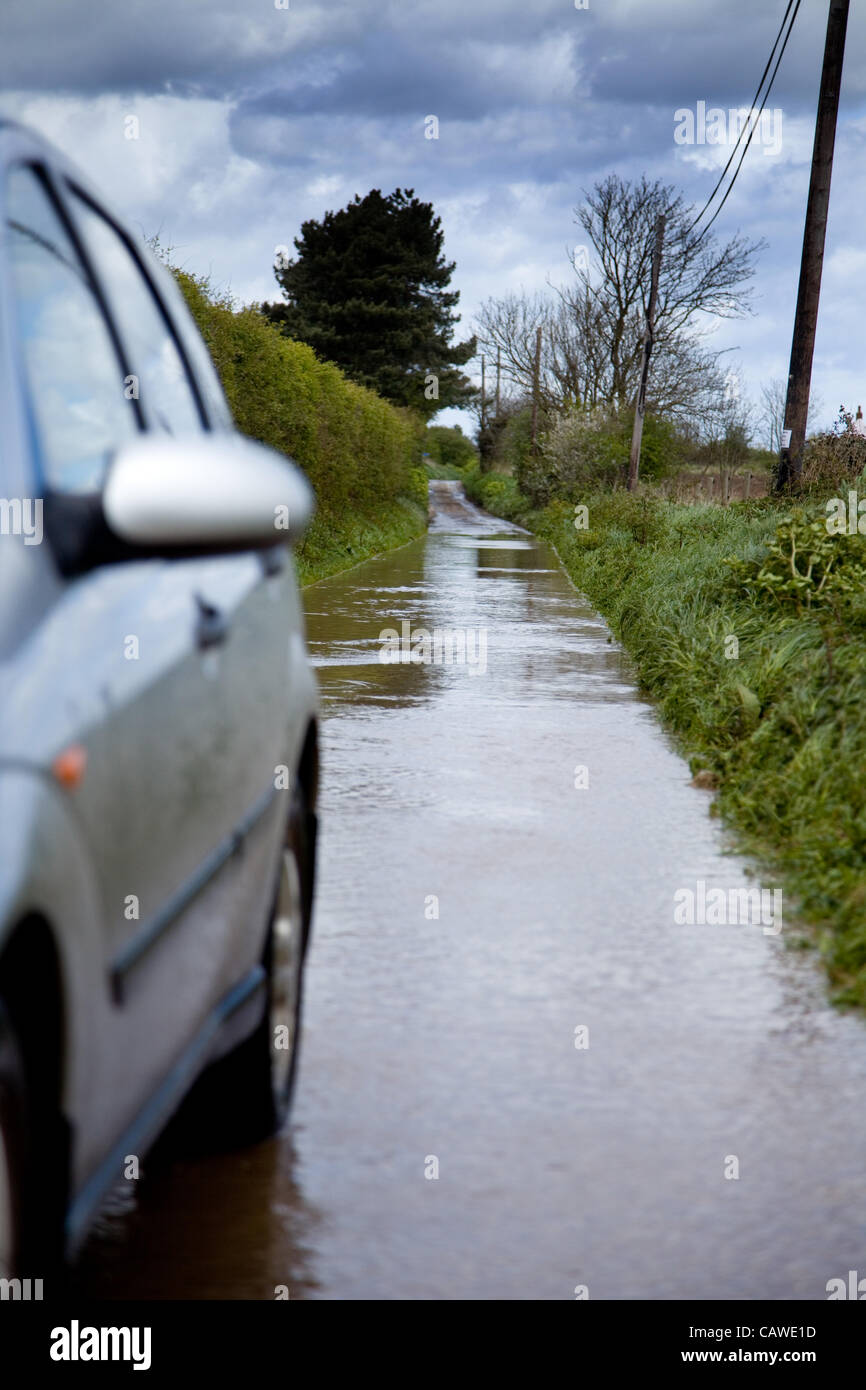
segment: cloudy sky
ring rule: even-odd
[[[3,0],[0,55],[0,111],[34,126],[73,157],[130,223],[174,248],[174,260],[247,301],[275,297],[274,248],[291,244],[303,220],[343,206],[357,193],[411,186],[442,215],[448,259],[456,260],[464,328],[486,296],[568,280],[567,251],[582,242],[573,217],[582,191],[613,170],[627,179],[645,173],[680,187],[699,208],[728,157],[728,146],[676,143],[676,111],[749,106],[784,11],[784,0],[592,0],[581,9],[571,0],[192,0]],[[767,239],[758,267],[755,316],[720,327],[713,345],[727,348],[755,397],[762,383],[787,373],[827,0],[804,0],[773,94],[775,126],[754,142],[716,230]],[[850,21],[814,376],[828,423],[841,404],[866,407],[866,4],[854,2]],[[425,117],[438,117],[438,139],[425,139]]]

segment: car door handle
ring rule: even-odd
[[[201,650],[220,645],[225,642],[228,636],[230,625],[224,612],[203,598],[199,593],[195,595],[198,611],[195,633],[197,645]]]

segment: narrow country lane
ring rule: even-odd
[[[831,1009],[814,959],[756,925],[678,924],[673,911],[678,890],[754,888],[681,760],[635,687],[626,659],[545,546],[461,501],[458,484],[432,484],[435,518],[427,538],[307,590],[309,638],[324,701],[321,874],[307,984],[303,1053],[292,1123],[281,1139],[245,1154],[176,1164],[144,1185],[135,1206],[104,1218],[78,1266],[77,1285],[94,1296],[270,1297],[284,1284],[294,1299],[571,1299],[582,1285],[592,1299],[670,1298],[823,1299],[828,1279],[866,1270],[866,1026]],[[384,631],[461,634],[467,660],[439,664],[380,660]]]

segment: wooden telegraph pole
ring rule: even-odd
[[[536,333],[536,345],[533,374],[533,384],[531,430],[531,448],[534,456],[537,451],[537,429],[538,403],[540,384],[540,371],[542,340],[542,327],[538,326]]]
[[[485,360],[485,355],[481,354],[481,391],[480,416],[481,430],[484,431],[486,423],[485,407],[486,393]]]
[[[638,483],[640,457],[648,378],[649,365],[653,344],[654,323],[666,220],[665,215],[659,215],[656,225],[656,237],[652,265],[651,292],[646,314],[646,329],[644,339],[641,378],[637,397],[628,476],[628,491],[635,491]]]
[[[496,380],[495,403],[496,417],[498,421],[500,413],[500,398],[501,368],[501,350],[497,348],[496,371]]]
[[[801,263],[800,277],[789,371],[787,395],[776,486],[779,492],[800,480],[802,471],[829,202],[835,139],[850,0],[831,0],[828,19]]]

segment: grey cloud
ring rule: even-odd
[[[277,10],[269,0],[4,0],[0,88],[76,92],[174,92],[239,99],[283,100],[285,110],[297,112],[348,110],[380,114],[409,110],[412,103],[448,102],[451,114],[467,117],[517,101],[530,107],[546,100],[543,73],[537,83],[524,80],[528,52],[543,40],[573,39],[580,51],[585,93],[597,102],[677,104],[699,97],[737,106],[750,99],[783,10],[781,3],[756,9],[753,0],[727,0],[726,5],[688,0],[636,4],[631,0],[594,0],[589,11],[576,11],[568,0],[429,0],[382,5],[378,0],[289,0],[290,10]],[[780,98],[795,105],[814,100],[815,56],[823,40],[824,8],[803,6],[779,79]],[[866,17],[856,5],[852,10],[846,85],[850,93],[866,92]]]

